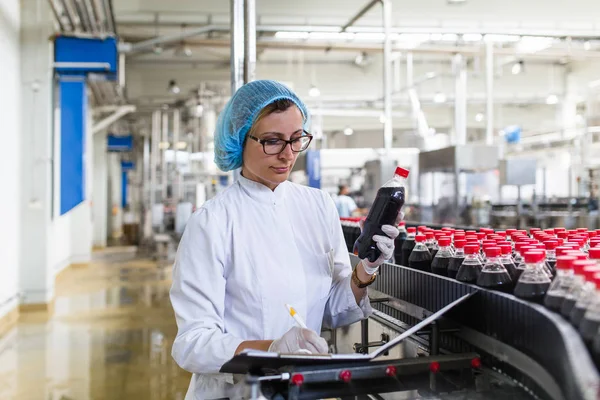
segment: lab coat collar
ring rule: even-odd
[[[274,191],[261,183],[256,182],[246,178],[240,174],[238,181],[241,187],[246,194],[257,201],[275,205],[284,198],[286,188],[289,182],[285,181],[277,186]]]

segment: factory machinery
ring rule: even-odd
[[[354,358],[332,360],[315,358],[307,359],[288,357],[259,358],[260,362],[247,356],[237,356],[227,366],[230,372],[245,372],[252,398],[293,399],[328,398],[393,399],[527,399],[576,400],[600,398],[600,378],[588,350],[575,329],[563,318],[540,305],[521,300],[508,294],[487,290],[444,277],[388,263],[381,265],[379,276],[369,290],[374,313],[371,318],[360,323],[360,340],[354,343],[354,351],[365,354],[366,359]],[[407,337],[398,344],[404,347],[402,355],[386,357],[368,358],[366,353],[395,340],[383,332],[379,341],[369,342],[374,336],[371,330],[382,326],[390,332]],[[358,227],[346,224],[343,228],[348,248],[352,247],[360,232]],[[352,265],[359,263],[358,258],[351,254]],[[334,332],[332,338],[334,343],[340,335]],[[443,316],[430,321],[443,311]]]

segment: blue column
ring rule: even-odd
[[[127,197],[128,193],[128,175],[127,171],[122,171],[122,208],[124,208],[128,205],[128,201]]]
[[[61,156],[60,163],[60,214],[63,215],[85,200],[85,167],[84,162],[86,130],[87,101],[85,77],[66,76],[68,77],[61,77],[59,82],[60,94],[60,152]]]
[[[321,175],[320,154],[320,150],[308,150],[306,153],[306,172],[308,176],[308,186],[316,188],[321,188]]]

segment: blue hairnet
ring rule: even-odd
[[[273,80],[257,80],[246,84],[237,90],[221,112],[218,118],[214,135],[214,146],[215,162],[220,169],[224,171],[232,170],[242,166],[243,145],[247,134],[260,111],[269,104],[281,99],[287,99],[293,102],[300,110],[304,119],[304,130],[308,126],[309,120],[307,108],[294,92],[284,85]]]

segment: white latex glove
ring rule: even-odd
[[[293,327],[280,338],[273,341],[268,350],[269,352],[288,353],[299,353],[320,354],[328,354],[328,346],[326,340],[321,337],[315,332],[309,329],[305,329],[298,327]]]
[[[404,213],[400,212],[397,218],[395,226],[389,225],[383,225],[381,229],[387,236],[378,235],[374,235],[372,239],[377,243],[377,248],[380,250],[381,254],[375,262],[371,262],[367,259],[363,259],[362,262],[365,272],[370,276],[377,272],[379,266],[392,257],[394,253],[394,242],[399,233],[397,226],[400,221],[404,218]],[[363,221],[360,221],[361,232],[363,225]]]

